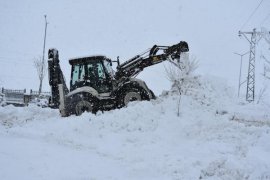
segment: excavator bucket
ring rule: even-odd
[[[165,51],[166,54],[175,54],[175,53],[179,54],[183,52],[188,52],[189,50],[189,48],[187,42],[183,41],[181,41],[181,42],[172,46],[168,47]]]

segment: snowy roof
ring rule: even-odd
[[[69,63],[72,64],[77,63],[81,63],[86,61],[90,61],[101,60],[107,59],[107,57],[102,55],[91,55],[93,56],[78,57],[69,59]]]
[[[107,57],[105,55],[99,54],[91,54],[93,55],[80,56],[74,57],[69,59],[69,60],[80,59],[86,58],[97,57],[102,56],[103,57]]]

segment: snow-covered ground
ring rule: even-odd
[[[153,45],[171,45],[183,40],[189,42],[190,54],[195,56],[199,63],[198,73],[203,76],[190,81],[188,91],[181,97],[180,116],[177,116],[177,103],[180,97],[173,91],[165,92],[156,101],[133,103],[128,107],[94,115],[86,113],[79,117],[73,116],[66,118],[61,118],[58,111],[33,105],[26,107],[0,106],[0,180],[12,179],[65,179],[98,179],[147,179],[214,179],[270,179],[270,81],[262,76],[270,58],[269,43],[263,39],[257,44],[256,55],[256,82],[255,103],[248,104],[242,100],[245,95],[246,82],[241,88],[240,100],[234,96],[236,90],[232,91],[225,82],[237,88],[240,58],[236,53],[243,54],[249,50],[249,44],[244,37],[238,37],[238,31],[251,31],[255,27],[259,32],[262,26],[269,30],[270,24],[269,11],[270,1],[236,0],[221,1],[211,0],[198,1],[194,0],[152,0],[142,1],[120,0],[115,1],[97,0],[85,1],[64,0],[50,1],[16,0],[12,1],[0,1],[0,87],[15,89],[38,89],[38,79],[33,64],[33,59],[43,56],[44,15],[47,14],[48,25],[45,52],[45,61],[49,47],[54,47],[59,50],[62,69],[68,83],[70,75],[69,58],[91,54],[103,54],[115,60],[118,55],[121,63]],[[171,85],[166,76],[166,62],[148,68],[138,76],[158,95],[164,90],[168,90]],[[242,82],[246,79],[248,67],[248,55],[243,57]],[[50,90],[47,76],[42,87],[44,91]],[[267,90],[260,99],[263,88]],[[219,79],[206,74],[225,78]]]
[[[172,91],[163,93],[157,100],[142,102],[133,102],[129,107],[102,113],[100,112],[96,115],[85,113],[80,117],[73,116],[66,118],[61,118],[57,110],[33,106],[18,108],[12,106],[0,107],[0,179],[104,179],[185,179],[270,179],[270,104],[247,104],[237,101],[223,80],[212,77],[199,77],[191,83],[187,92],[181,97],[180,116],[177,118],[177,103],[179,96]]]

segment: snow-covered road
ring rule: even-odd
[[[151,102],[136,102],[129,105],[129,107],[95,115],[86,113],[79,117],[73,116],[66,118],[61,118],[57,110],[44,109],[33,106],[18,108],[10,106],[0,108],[0,179],[131,179],[247,179],[270,179],[270,116],[269,107],[265,105],[240,104],[234,100],[227,89],[211,80],[204,80],[200,88],[195,88],[189,93],[182,97],[180,118],[176,116],[178,96],[170,93]]]

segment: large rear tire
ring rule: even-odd
[[[87,101],[83,100],[82,100],[78,102],[75,107],[75,113],[78,117],[79,116],[83,113],[86,112],[93,112],[93,107],[91,103]]]
[[[124,106],[127,106],[129,102],[134,101],[141,101],[142,99],[141,94],[138,92],[134,91],[130,91],[126,93],[123,98],[123,102]]]

